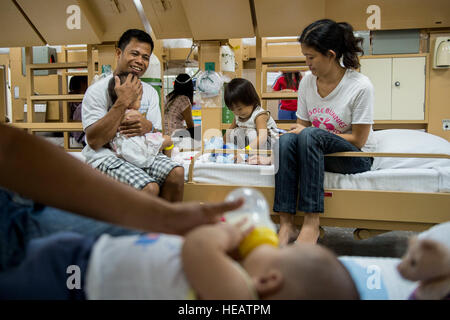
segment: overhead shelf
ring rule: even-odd
[[[83,68],[87,68],[88,64],[87,62],[67,62],[63,63],[54,63],[30,64],[29,67],[32,70],[41,70],[60,69],[70,69]]]
[[[65,122],[49,123],[50,122],[41,123],[37,122],[33,123],[19,123],[15,122],[17,123],[12,123],[12,126],[23,129],[29,129],[33,131],[39,131],[43,132],[50,131],[81,131],[83,130],[81,122],[71,122],[63,123]]]
[[[286,92],[278,91],[276,92],[272,92],[262,93],[262,99],[274,100],[281,99],[297,99],[298,95],[298,93],[296,92]]]
[[[309,69],[309,67],[305,66],[282,66],[278,67],[267,67],[266,70],[268,72],[287,72],[304,71],[308,71]]]
[[[63,75],[68,76],[88,76],[88,72],[87,71],[85,72],[79,71],[81,72],[63,72]]]
[[[71,94],[69,95],[34,95],[30,96],[31,101],[82,101],[84,96],[83,94]]]
[[[262,64],[274,64],[293,63],[305,63],[306,61],[306,57],[302,56],[285,56],[283,57],[262,57]]]

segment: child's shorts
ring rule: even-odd
[[[181,166],[179,163],[174,161],[162,153],[159,153],[152,164],[149,168],[139,168],[132,164],[120,158],[113,156],[107,158],[96,168],[106,174],[119,181],[127,184],[139,190],[143,189],[148,183],[156,183],[161,187],[169,174],[175,167]]]

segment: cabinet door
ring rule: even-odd
[[[425,85],[425,57],[412,57],[410,58],[393,58],[392,75],[392,120],[424,120]]]
[[[370,79],[374,87],[375,93],[374,120],[391,120],[391,90],[392,58],[381,58],[379,59],[360,59],[361,66],[360,71]]]

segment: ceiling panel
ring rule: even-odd
[[[88,3],[95,16],[98,20],[104,31],[101,37],[102,42],[117,41],[124,32],[129,29],[138,29],[145,30],[145,28],[134,4],[133,0],[117,0],[113,1],[109,0],[83,0]]]
[[[290,36],[299,36],[302,30],[311,23],[317,20],[325,18],[325,0],[285,0],[281,1],[265,0],[254,0],[257,24],[260,36],[265,37]]]
[[[16,7],[12,1],[6,0],[2,0],[0,3],[0,47],[11,47],[34,46],[41,46],[45,44]]]
[[[181,0],[141,0],[142,5],[146,16],[150,24],[157,39],[187,38],[191,38],[193,37]]]
[[[403,29],[438,28],[450,27],[450,0],[345,0],[326,0],[326,11],[327,17],[337,21],[338,22],[345,21],[351,24],[355,30],[368,30],[367,22],[374,13],[373,9],[366,13],[369,6],[375,5],[379,7],[380,27],[381,30]],[[352,11],[347,9],[352,7]]]
[[[254,37],[254,32],[249,1],[237,0],[229,0],[225,1],[217,0],[182,0],[183,7],[194,39],[199,40],[219,39],[240,38]]]
[[[66,23],[74,20],[72,18],[78,14],[74,11],[67,12],[68,7],[74,5],[78,5],[77,1],[71,0],[17,0],[18,3],[36,28],[37,28],[48,44],[54,45],[73,44],[85,44],[98,43],[101,41],[100,37],[103,31],[96,23],[92,24],[87,17],[80,9],[79,22],[80,20],[79,28],[70,29]]]

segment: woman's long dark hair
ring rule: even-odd
[[[349,24],[344,22],[338,23],[329,19],[323,19],[315,22],[306,27],[299,38],[299,42],[313,48],[324,55],[328,54],[328,50],[333,50],[336,54],[336,58],[339,63],[341,57],[343,57],[343,63],[346,68],[358,69],[360,65],[358,57],[358,53],[364,54],[361,47],[363,39],[359,37],[355,37],[353,33],[353,27]]]
[[[174,87],[173,91],[169,93],[166,97],[166,106],[168,105],[170,101],[174,100],[177,96],[183,95],[188,97],[192,105],[193,105],[193,82],[191,78],[188,74],[184,73],[180,73],[176,78],[174,83]]]
[[[286,81],[287,89],[298,89],[298,86],[301,79],[301,75],[300,72],[284,72],[283,75]],[[294,76],[295,81],[293,81],[292,76],[293,74]]]

